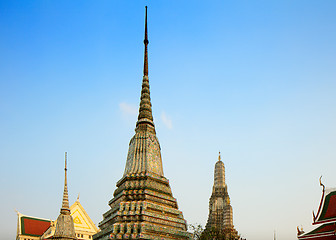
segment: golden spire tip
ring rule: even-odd
[[[67,169],[67,152],[65,152],[65,172]]]

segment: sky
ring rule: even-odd
[[[61,206],[64,176],[64,152],[68,152],[68,184],[70,205],[80,193],[80,202],[96,225],[103,219],[101,215],[109,209],[108,203],[124,170],[129,142],[134,133],[138,110],[143,69],[144,6],[148,4],[149,76],[153,113],[157,135],[161,145],[164,173],[169,180],[173,194],[188,224],[206,224],[208,216],[208,205],[213,183],[213,171],[220,150],[226,170],[226,181],[233,209],[234,225],[241,235],[249,240],[273,239],[275,230],[277,239],[296,240],[296,226],[302,226],[306,232],[312,229],[312,210],[317,211],[322,191],[318,180],[321,175],[325,187],[336,187],[336,107],[336,2],[332,0],[222,1],[161,1],[62,1],[4,1],[0,2],[0,131],[1,173],[0,224],[1,240],[15,239],[17,216],[15,210],[27,215],[56,220]]]

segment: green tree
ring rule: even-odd
[[[239,240],[241,239],[239,235],[238,235],[230,229],[221,229],[214,228],[210,229],[207,229],[203,231],[200,238],[198,239],[203,240]]]
[[[188,229],[189,227],[189,231],[193,234],[193,238],[191,239],[196,240],[200,240],[201,238],[202,233],[204,230],[201,224],[189,224]]]
[[[238,235],[236,231],[231,231],[233,230],[229,228],[223,229],[219,229],[212,227],[214,228],[204,230],[201,224],[190,224],[188,227],[190,232],[193,234],[192,239],[195,240],[242,240],[240,236]]]

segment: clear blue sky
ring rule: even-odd
[[[275,229],[278,239],[296,240],[296,225],[302,225],[306,231],[311,229],[311,211],[317,209],[321,195],[318,179],[321,174],[326,187],[336,187],[336,107],[336,2],[299,0],[258,1],[58,1],[0,1],[0,118],[1,184],[0,225],[1,239],[12,240],[16,233],[16,209],[24,214],[46,218],[56,219],[60,210],[63,187],[64,151],[68,152],[70,204],[75,201],[78,193],[82,204],[96,225],[102,218],[102,214],[109,209],[107,203],[112,197],[116,183],[123,175],[129,141],[134,133],[142,76],[143,54],[144,6],[148,4],[149,56],[149,72],[153,110],[158,137],[161,144],[165,176],[169,179],[174,195],[188,223],[206,223],[213,180],[213,169],[220,149],[226,168],[226,177],[234,213],[234,224],[238,231],[249,240],[271,240]]]

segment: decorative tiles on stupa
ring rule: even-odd
[[[162,164],[160,144],[157,138],[152,114],[148,75],[148,61],[147,12],[147,8],[146,6],[145,35],[144,46],[145,44],[144,68],[138,120],[136,124],[135,134],[130,141],[125,170],[123,176],[117,183],[117,188],[114,192],[113,197],[109,202],[110,210],[103,214],[103,220],[98,224],[101,231],[93,236],[93,240],[122,239],[191,239],[191,234],[187,232],[187,224],[178,208],[177,202],[172,193],[168,179],[164,177]]]
[[[151,173],[159,176],[163,176],[162,160],[161,158],[160,145],[156,136],[154,128],[150,126],[137,126],[140,128],[132,138],[130,142],[124,175],[124,176],[128,174],[135,174],[147,171]]]
[[[227,186],[225,182],[225,168],[224,164],[221,160],[221,156],[219,152],[218,160],[215,165],[214,176],[214,183],[213,187],[212,194],[209,201],[209,214],[208,219],[204,233],[213,231],[217,232],[225,239],[236,239],[238,236],[238,232],[234,229],[233,220],[233,212],[232,207],[230,203],[230,198],[228,192]]]

